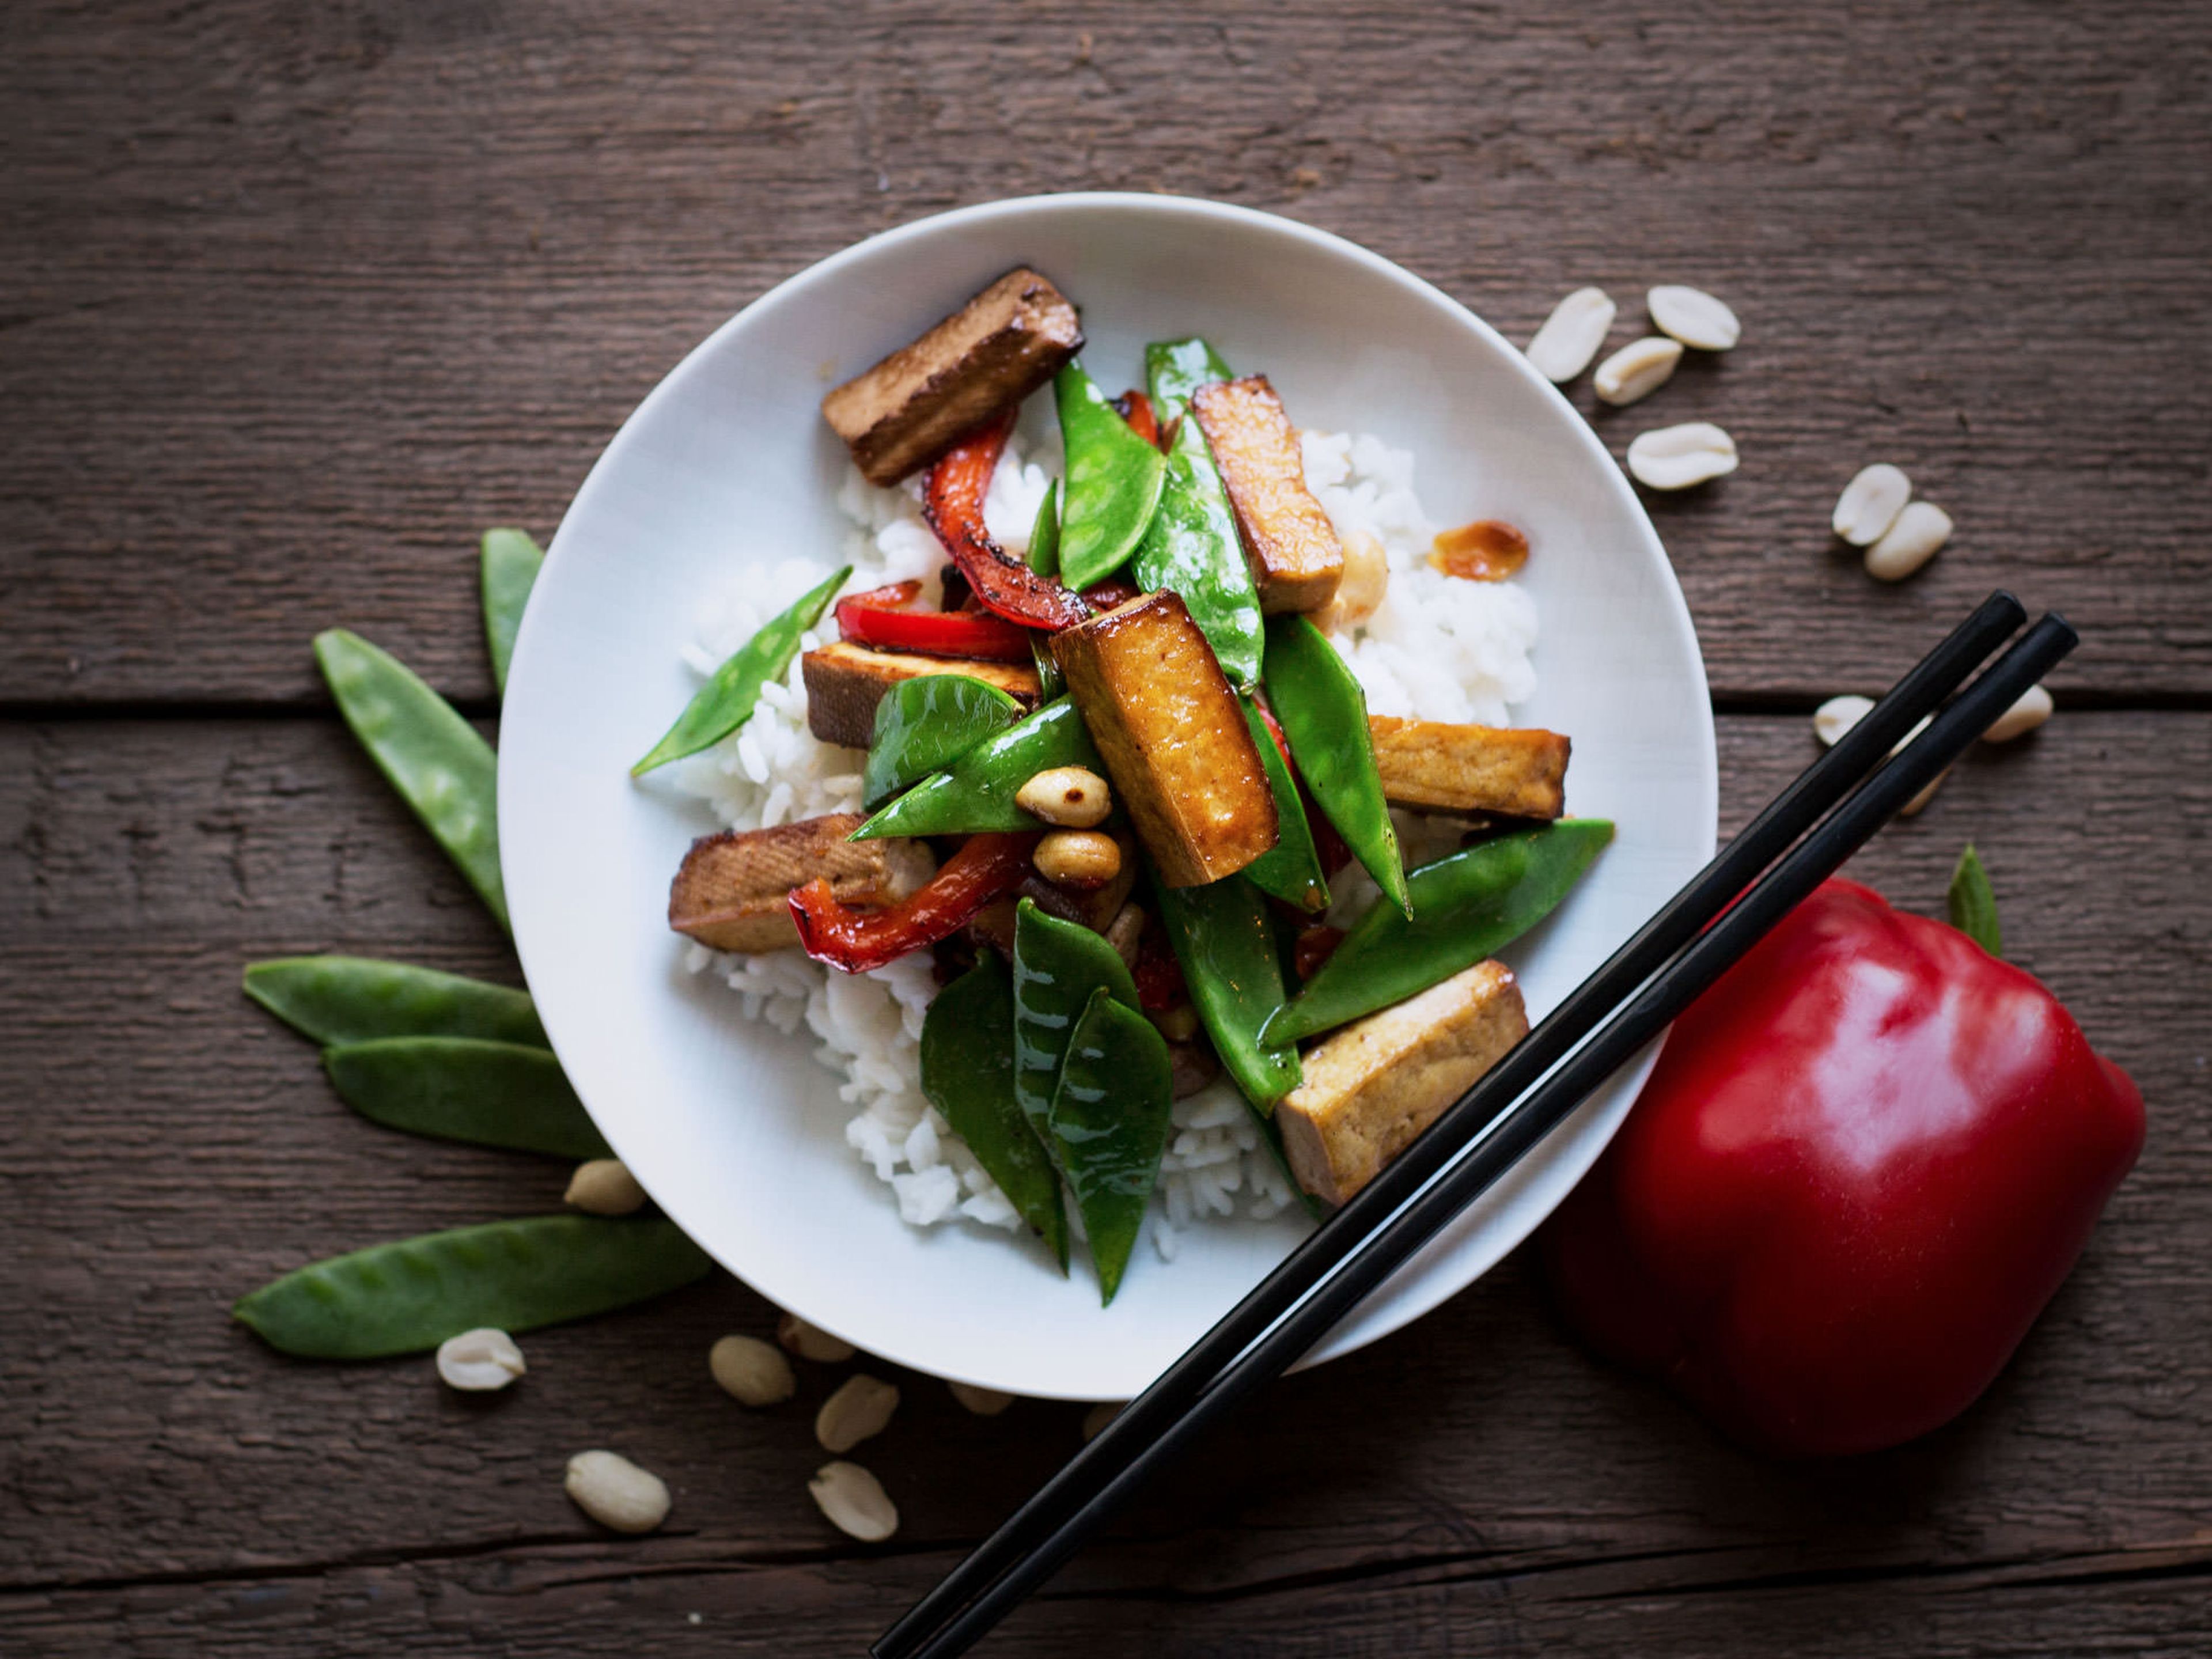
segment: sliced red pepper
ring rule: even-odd
[[[1345,937],[1345,929],[1318,924],[1305,927],[1296,938],[1293,949],[1293,961],[1295,970],[1301,980],[1310,979],[1333,954]]]
[[[836,899],[827,878],[818,878],[791,892],[789,903],[803,947],[811,957],[848,973],[867,972],[951,936],[993,900],[1017,886],[1029,872],[1037,832],[981,834],[970,836],[927,884],[897,904],[879,909],[858,910]]]
[[[1147,394],[1140,390],[1132,389],[1114,401],[1114,406],[1132,428],[1150,445],[1160,447],[1160,430],[1154,409]]]
[[[1150,1012],[1158,1012],[1189,1000],[1183,972],[1164,933],[1150,925],[1140,939],[1138,959],[1132,971],[1141,1008]]]
[[[1012,410],[957,442],[928,471],[924,494],[924,515],[985,608],[1010,622],[1052,632],[1080,623],[1091,613],[1079,596],[1050,577],[1041,575],[998,546],[985,528],[982,507],[990,481],[1013,423],[1016,411]]]
[[[889,649],[957,658],[1026,664],[1032,660],[1028,629],[984,611],[916,611],[903,608],[918,594],[921,583],[910,580],[840,599],[835,610],[842,637],[854,643]]]

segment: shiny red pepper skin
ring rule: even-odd
[[[1724,1431],[1758,1449],[1790,1457],[1876,1450],[1926,1433],[1963,1411],[1994,1379],[2075,1260],[2106,1202],[2140,1153],[2146,1123],[2140,1094],[2123,1072],[2093,1052],[2076,1023],[2039,982],[1942,924],[1893,909],[1868,888],[1829,881],[1679,1018],[1656,1068],[1616,1139],[1547,1228],[1545,1255],[1561,1310],[1598,1350],[1668,1383]]]
[[[951,936],[995,898],[1016,888],[1030,872],[1031,857],[1039,833],[981,834],[970,836],[925,885],[899,903],[882,909],[856,910],[836,900],[827,878],[819,878],[793,891],[789,902],[803,947],[811,957],[851,974],[868,971]]]
[[[1162,448],[1160,429],[1154,408],[1149,397],[1144,391],[1133,389],[1114,400],[1114,405],[1133,431],[1148,444]]]
[[[1091,612],[1079,596],[1050,577],[1041,575],[998,546],[985,528],[982,507],[990,481],[1014,422],[1016,411],[1012,411],[959,441],[928,471],[924,490],[924,515],[982,605],[996,615],[1024,626],[1054,631],[1085,621]]]
[[[905,608],[919,592],[920,582],[908,580],[845,597],[836,603],[836,614],[841,635],[846,641],[885,649],[964,659],[1028,664],[1032,660],[1029,630],[985,611],[916,611]]]

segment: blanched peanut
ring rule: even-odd
[[[636,1534],[649,1532],[660,1526],[672,1508],[668,1488],[659,1478],[617,1454],[604,1449],[577,1453],[568,1461],[563,1484],[568,1496],[593,1520],[617,1532]]]
[[[1106,781],[1085,767],[1063,766],[1039,772],[1029,779],[1015,794],[1017,806],[1049,825],[1089,830],[1103,821],[1111,811],[1111,799]]]
[[[734,1398],[748,1407],[762,1408],[787,1401],[796,1390],[796,1381],[788,1360],[776,1347],[756,1338],[735,1334],[722,1337],[712,1346],[708,1357],[710,1371],[715,1382]]]
[[[520,1349],[506,1332],[494,1328],[478,1328],[448,1339],[436,1350],[435,1366],[441,1379],[449,1386],[462,1391],[490,1391],[506,1388],[527,1371]]]
[[[781,1315],[777,1328],[777,1340],[781,1346],[801,1358],[819,1363],[836,1364],[852,1358],[856,1351],[851,1344],[802,1320],[797,1315],[787,1312]]]
[[[1315,623],[1326,635],[1358,626],[1371,617],[1386,597],[1389,574],[1386,552],[1379,540],[1366,531],[1355,531],[1342,538],[1343,573],[1337,589],[1328,604],[1312,615]]]
[[[877,1478],[860,1466],[839,1460],[823,1466],[809,1483],[809,1490],[826,1519],[845,1534],[864,1542],[880,1542],[892,1536],[898,1526],[897,1512]]]
[[[950,1392],[967,1411],[980,1416],[994,1417],[1003,1413],[1013,1403],[1017,1396],[1005,1392],[956,1381],[949,1382]]]
[[[1121,848],[1112,836],[1092,830],[1055,830],[1042,836],[1033,853],[1033,864],[1041,875],[1057,884],[1085,890],[1102,887],[1120,873],[1122,860]]]
[[[588,1213],[604,1216],[617,1216],[631,1213],[645,1205],[648,1194],[620,1160],[609,1158],[591,1160],[578,1166],[564,1194],[564,1203]]]
[[[2054,706],[2051,694],[2040,684],[2031,687],[1982,733],[1983,740],[1996,743],[2007,742],[2039,726],[2051,718]]]
[[[852,1376],[831,1394],[818,1410],[815,1424],[816,1437],[823,1449],[840,1455],[860,1443],[881,1432],[888,1425],[899,1402],[899,1389],[890,1382],[863,1374]]]
[[[1864,565],[1869,574],[1885,581],[1899,581],[1922,568],[1945,545],[1953,532],[1953,520],[1941,507],[1924,501],[1915,501],[1905,507],[1888,529],[1865,550]]]

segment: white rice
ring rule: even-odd
[[[1392,575],[1384,603],[1364,626],[1335,641],[1378,714],[1499,726],[1534,690],[1535,608],[1517,583],[1474,583],[1441,575],[1425,562],[1435,529],[1413,491],[1413,457],[1370,435],[1303,434],[1305,476],[1341,535],[1364,530],[1385,547]],[[743,1012],[794,1037],[803,1025],[855,1115],[847,1124],[845,1140],[893,1193],[903,1219],[923,1228],[963,1220],[1018,1231],[1019,1214],[919,1090],[918,1044],[925,1010],[935,990],[932,958],[921,952],[870,974],[848,977],[791,951],[739,957],[690,945],[687,967],[720,975],[739,996]],[[860,806],[862,752],[819,742],[808,730],[805,690],[796,659],[782,683],[765,686],[757,712],[735,736],[671,769],[677,787],[702,799],[729,828],[752,829]],[[1265,1219],[1297,1197],[1233,1085],[1224,1078],[1176,1103],[1150,1232],[1160,1257],[1173,1260],[1181,1229],[1240,1214]],[[920,481],[887,490],[871,486],[854,470],[841,489],[838,504],[854,526],[842,557],[854,568],[848,592],[919,577],[933,597],[945,555],[921,516]],[[796,557],[746,573],[706,610],[685,659],[703,677],[825,574],[822,562]],[[1040,433],[1028,444],[1018,428],[986,496],[986,526],[1003,547],[1024,553],[1036,512],[1059,464],[1056,442]],[[1457,834],[1450,823],[1399,815],[1401,845],[1411,865],[1443,852]],[[1328,921],[1344,927],[1375,902],[1375,885],[1353,865],[1336,878]],[[828,617],[804,647],[836,637]]]

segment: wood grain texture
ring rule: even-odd
[[[1081,1408],[1025,1401],[994,1421],[969,1417],[933,1382],[912,1376],[893,1429],[865,1449],[905,1513],[898,1540],[871,1553],[831,1534],[805,1500],[811,1410],[846,1368],[805,1367],[799,1399],[764,1416],[740,1411],[707,1377],[704,1350],[725,1329],[768,1330],[773,1310],[722,1277],[632,1313],[525,1339],[532,1371],[511,1395],[468,1401],[441,1389],[422,1360],[333,1368],[276,1357],[224,1318],[230,1297],[305,1257],[410,1231],[555,1206],[561,1164],[409,1139],[350,1118],[322,1085],[313,1054],[236,994],[240,963],[285,950],[355,949],[497,974],[506,954],[491,926],[331,720],[0,723],[0,1071],[14,1085],[0,1131],[0,1242],[12,1266],[0,1332],[0,1646],[44,1654],[530,1654],[852,1653],[1075,1446]],[[1924,816],[1890,827],[1852,868],[1911,908],[1936,909],[1960,842],[1976,840],[1997,884],[2012,954],[2056,988],[2150,1100],[2151,1143],[2074,1275],[1990,1395],[1960,1423],[1913,1448],[1834,1468],[1777,1469],[1734,1452],[1663,1397],[1586,1361],[1553,1324],[1523,1256],[1389,1341],[1276,1388],[1155,1491],[1012,1625],[996,1652],[1535,1654],[2191,1652],[2212,1569],[2212,1121],[2203,1017],[2212,915],[2193,879],[2212,828],[2212,715],[2064,714],[2029,740],[1969,756]],[[634,1543],[599,1534],[558,1491],[565,1455],[588,1444],[619,1449],[671,1480],[678,1505],[668,1532]],[[1802,718],[1721,721],[1729,828],[1814,753]]]
[[[695,341],[772,283],[869,232],[944,208],[1013,193],[1105,186],[1212,196],[1292,214],[1401,260],[1522,340],[1568,287],[1596,281],[1626,301],[1614,343],[1631,337],[1649,283],[1691,280],[1724,294],[1745,318],[1745,344],[1597,426],[1617,454],[1645,426],[1712,416],[1737,434],[1745,466],[1723,483],[1655,504],[1725,699],[1809,698],[1881,678],[1916,639],[2002,579],[2082,623],[2087,645],[2057,682],[2078,700],[2212,698],[2212,497],[2202,437],[2212,418],[2209,12],[2177,0],[2106,12],[2052,4],[1662,7],[1583,15],[1530,4],[1407,6],[1297,0],[1137,12],[1001,0],[726,6],[655,0],[622,8],[361,0],[341,8],[21,0],[0,27],[0,699],[19,704],[317,700],[306,640],[334,619],[367,630],[464,699],[489,691],[465,588],[448,574],[488,523],[551,530],[592,459],[629,410]],[[1873,458],[1898,460],[1960,525],[1953,549],[1902,590],[1870,584],[1824,528],[1841,483]]]

